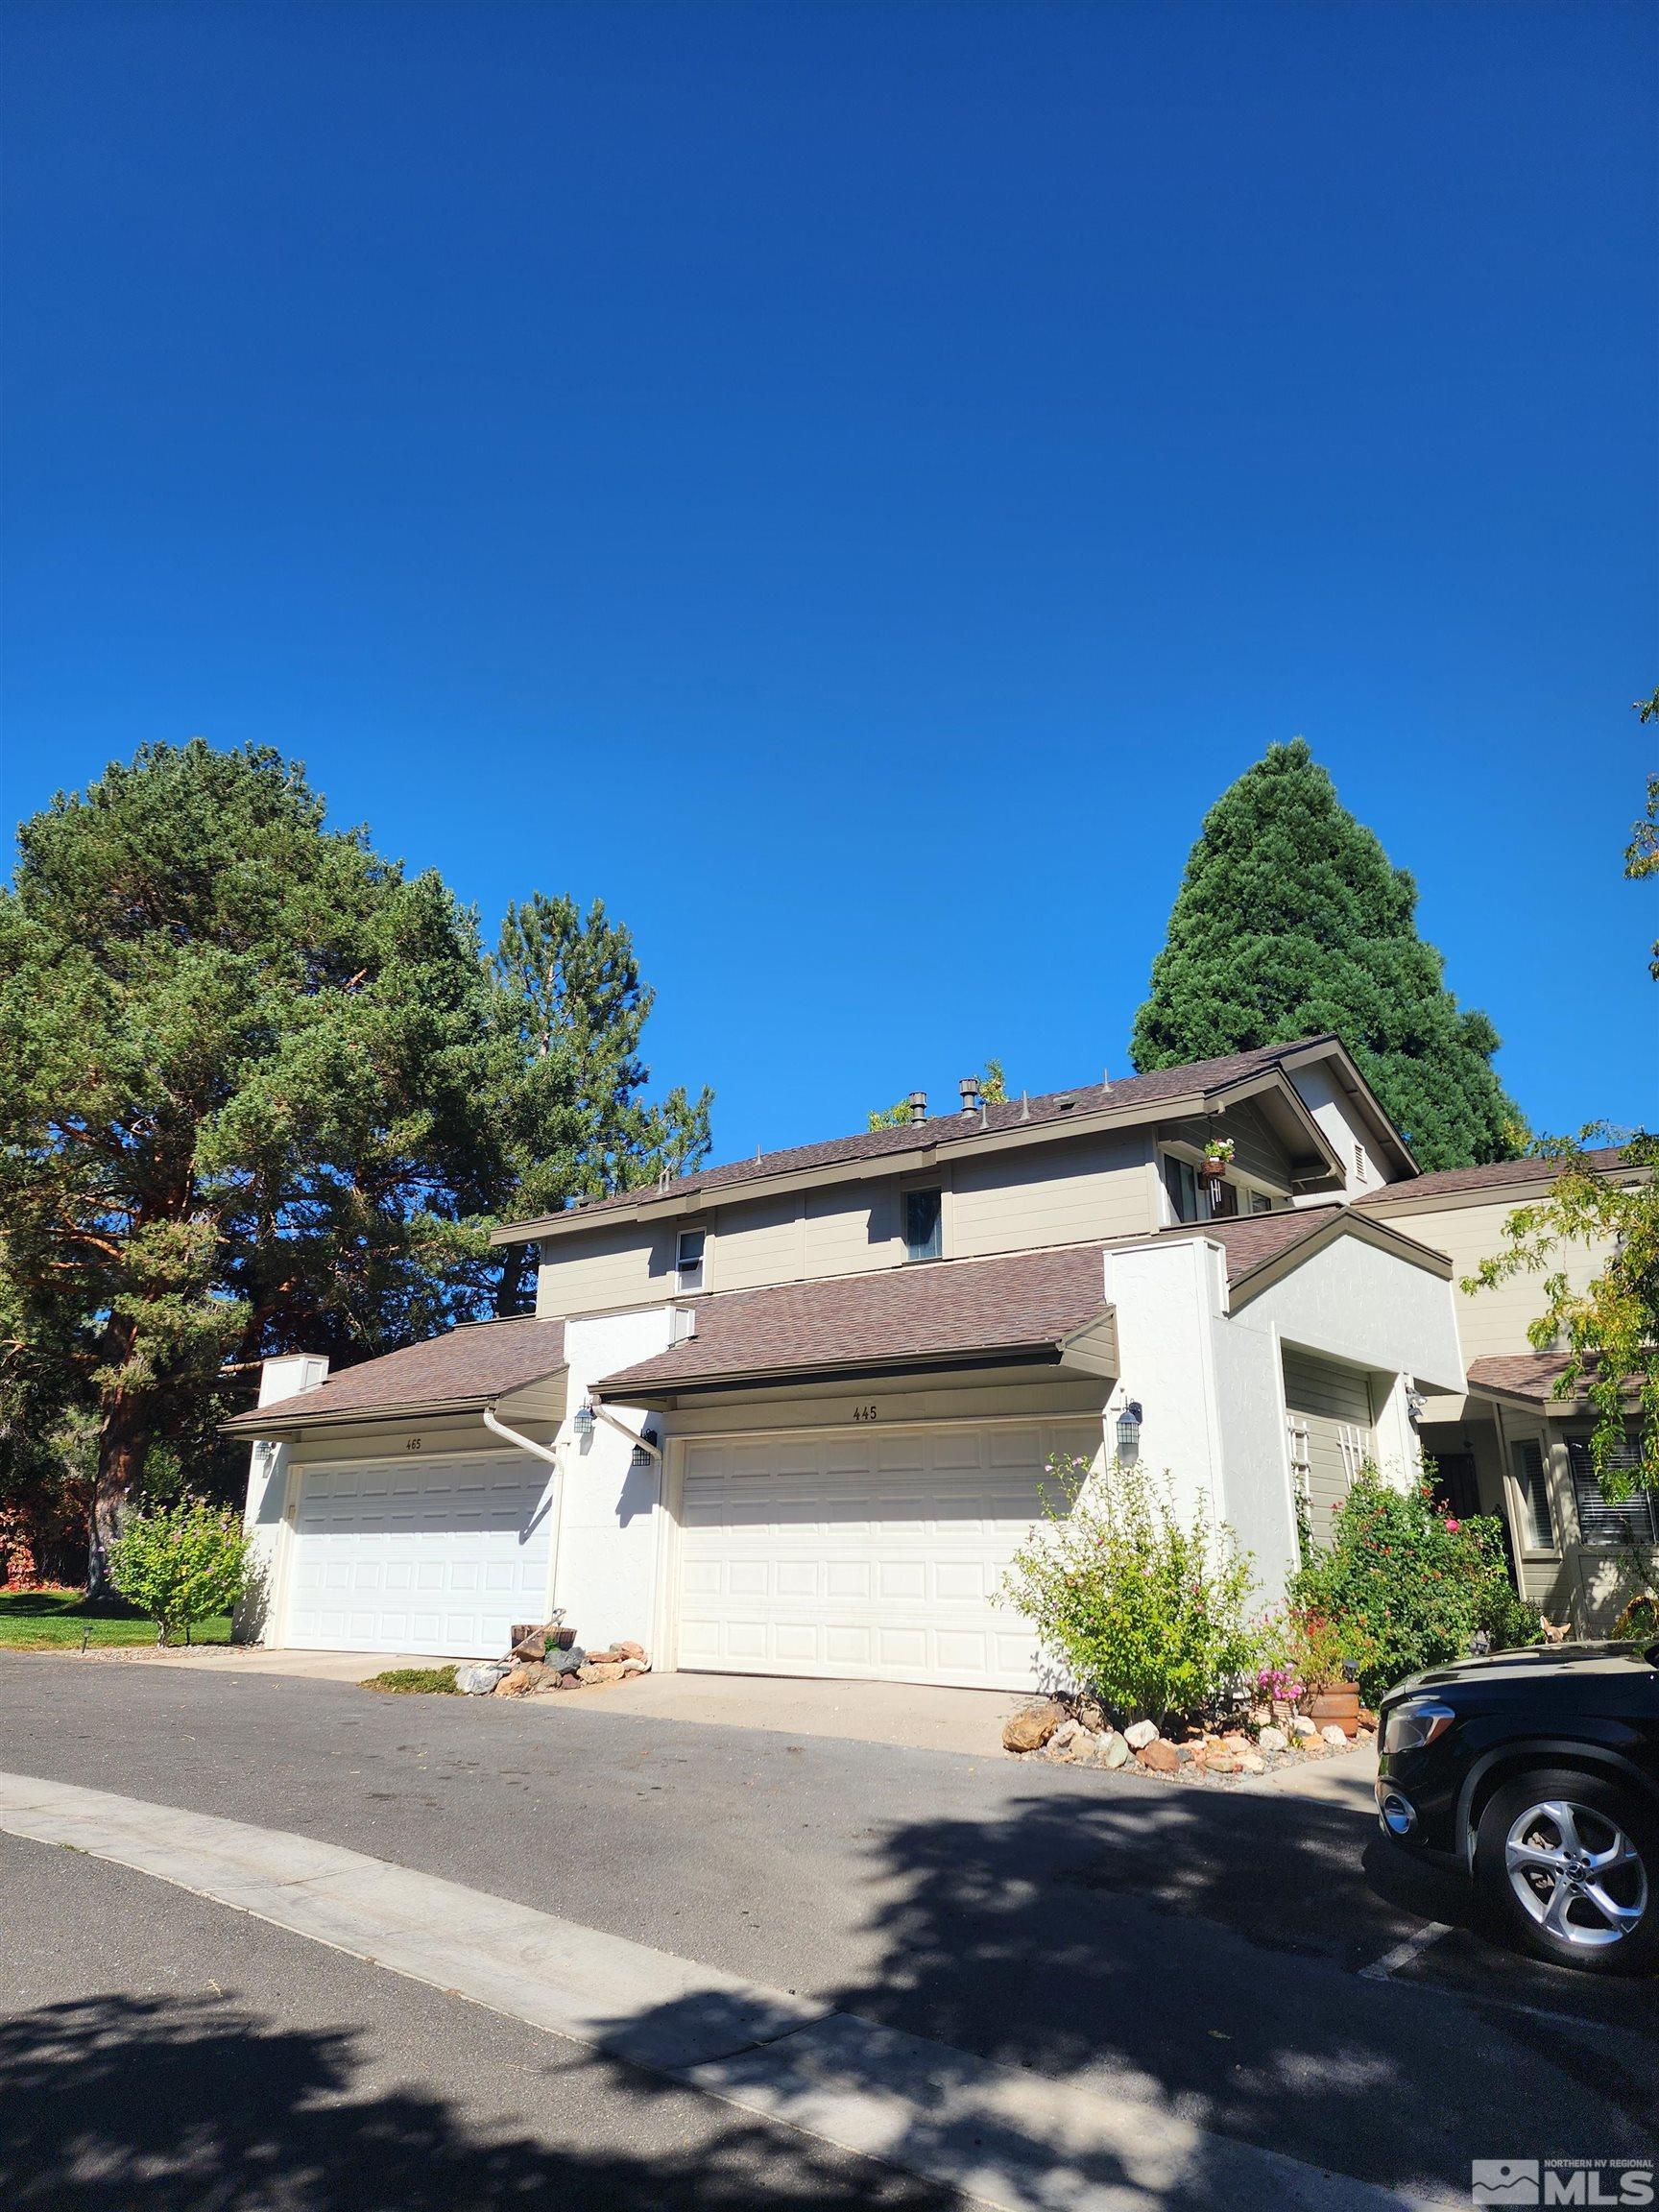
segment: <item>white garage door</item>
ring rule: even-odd
[[[303,1468],[295,1530],[286,1640],[292,1647],[461,1656],[504,1656],[512,1624],[544,1618],[549,1580],[549,1489],[553,1470],[520,1453],[463,1458],[421,1458]]]
[[[1043,1510],[1040,1491],[1050,1454],[1092,1455],[1101,1443],[1099,1420],[908,1429],[853,1429],[829,1434],[687,1443],[681,1511],[677,1652],[684,1669],[1026,1688],[1034,1681],[1034,1642],[1028,1625],[993,1600],[1010,1557]]]

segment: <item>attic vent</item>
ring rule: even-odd
[[[1062,1113],[1069,1113],[1074,1109],[1076,1102],[1071,1096],[1056,1101],[1056,1111]]]
[[[679,1306],[672,1309],[671,1325],[671,1343],[677,1345],[686,1342],[696,1335],[694,1308]]]

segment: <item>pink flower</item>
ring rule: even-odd
[[[1458,1532],[1460,1528],[1460,1522],[1455,1517],[1448,1516],[1444,1524],[1446,1530],[1453,1533]]]

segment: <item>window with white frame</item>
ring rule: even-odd
[[[1541,1442],[1538,1438],[1516,1438],[1510,1444],[1510,1461],[1520,1502],[1520,1520],[1524,1548],[1530,1552],[1551,1552],[1556,1548],[1545,1458]]]
[[[1594,1466],[1588,1435],[1568,1439],[1569,1463],[1581,1537],[1589,1545],[1659,1544],[1659,1493],[1640,1488],[1628,1499],[1614,1502],[1605,1496]],[[1633,1471],[1641,1464],[1634,1444],[1627,1444],[1613,1455],[1614,1469]]]
[[[676,1262],[677,1288],[683,1293],[698,1290],[703,1287],[707,1232],[703,1227],[681,1229],[677,1239]]]

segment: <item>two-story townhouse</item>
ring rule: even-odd
[[[1545,1198],[1557,1168],[1549,1160],[1528,1159],[1434,1173],[1383,1186],[1357,1200],[1360,1209],[1448,1255],[1453,1263],[1468,1392],[1431,1398],[1425,1405],[1419,1434],[1450,1502],[1460,1511],[1501,1514],[1507,1525],[1518,1583],[1553,1622],[1571,1622],[1582,1634],[1605,1633],[1631,1586],[1659,1577],[1659,1498],[1646,1491],[1620,1504],[1604,1499],[1587,1450],[1592,1418],[1582,1399],[1554,1395],[1567,1361],[1561,1351],[1534,1347],[1527,1333],[1548,1304],[1545,1272],[1521,1272],[1496,1286],[1464,1293],[1460,1286],[1484,1260],[1505,1250],[1505,1227],[1515,1210]],[[1609,1246],[1602,1241],[1563,1243],[1551,1257],[1549,1270],[1581,1290],[1605,1264]],[[1598,1173],[1631,1183],[1649,1171],[1624,1166],[1618,1147],[1591,1154]]]
[[[637,1636],[664,1666],[1023,1687],[1035,1678],[1031,1631],[998,1600],[1006,1561],[1043,1509],[1049,1459],[1140,1455],[1238,1529],[1271,1596],[1366,1458],[1405,1480],[1419,1463],[1415,1423],[1425,1397],[1466,1397],[1448,1258],[1365,1201],[1414,1177],[1410,1154],[1338,1041],[1329,1036],[1038,1097],[988,1104],[965,1082],[957,1111],[931,1116],[918,1094],[909,1124],[706,1168],[500,1231],[539,1248],[537,1314],[475,1326],[325,1379],[320,1360],[269,1362],[258,1408],[228,1426],[255,1441],[247,1512],[265,1565],[261,1634],[296,1646],[463,1655],[500,1651],[510,1625],[562,1608],[588,1640]],[[1231,1156],[1207,1167],[1206,1146],[1219,1138]]]

